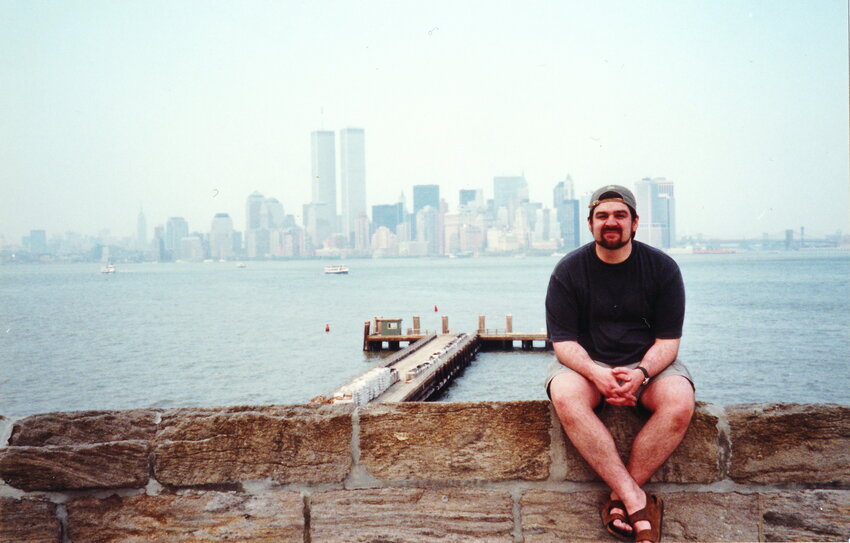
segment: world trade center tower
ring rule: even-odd
[[[357,218],[362,214],[366,215],[365,150],[365,143],[364,130],[360,128],[347,128],[340,131],[340,173],[342,229],[347,238],[352,241]]]
[[[305,214],[305,225],[315,244],[319,245],[332,233],[337,229],[336,169],[335,148],[335,135],[333,131],[323,131],[312,131],[311,140],[312,201],[309,207],[309,212]]]

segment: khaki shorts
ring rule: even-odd
[[[651,382],[661,378],[673,375],[679,375],[684,376],[695,390],[695,386],[690,373],[686,366],[678,359],[677,359],[660,373],[652,377],[650,381]],[[546,392],[549,397],[549,387],[551,382],[554,377],[562,373],[579,373],[565,366],[555,359],[548,369],[545,384],[545,388]],[[597,365],[607,368],[617,367],[598,361],[594,361]],[[620,366],[632,369],[636,368],[640,362],[628,364]],[[646,386],[641,386],[635,395],[639,399],[642,392]]]

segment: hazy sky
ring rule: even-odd
[[[367,204],[394,203],[403,190],[411,205],[413,184],[441,184],[441,194],[454,209],[459,188],[479,188],[492,198],[492,176],[526,174],[532,199],[551,206],[551,188],[570,173],[580,193],[608,183],[631,185],[642,177],[664,177],[676,183],[678,233],[754,237],[803,226],[812,234],[850,231],[848,152],[848,10],[846,0],[690,1],[326,1],[63,1],[0,0],[0,234],[13,243],[32,229],[93,234],[106,227],[116,236],[132,235],[140,206],[151,228],[172,216],[185,216],[192,231],[208,231],[214,213],[230,212],[238,229],[244,229],[246,196],[256,190],[279,199],[300,220],[302,204],[310,200],[310,131],[365,128]]]

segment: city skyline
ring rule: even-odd
[[[14,244],[31,231],[133,234],[140,207],[151,226],[181,215],[192,225],[207,224],[216,213],[227,211],[240,229],[245,196],[255,191],[273,195],[303,223],[303,205],[312,202],[311,132],[365,128],[365,205],[392,204],[403,190],[410,206],[412,185],[437,184],[452,206],[460,189],[489,188],[492,177],[524,176],[532,201],[549,202],[552,186],[570,174],[580,193],[607,184],[630,184],[644,178],[667,177],[677,184],[677,234],[750,238],[802,227],[818,236],[850,231],[847,3],[838,1],[765,3],[747,0],[732,4],[672,2],[634,3],[533,2],[524,4],[377,2],[367,5],[318,2],[307,4],[245,2],[241,4],[81,2],[42,4],[13,0],[0,5],[0,236]]]

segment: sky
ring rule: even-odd
[[[175,215],[186,218],[192,231],[208,232],[215,213],[230,213],[237,229],[244,229],[246,197],[254,191],[276,198],[300,221],[303,204],[311,200],[310,132],[357,127],[365,129],[367,205],[395,203],[403,192],[411,206],[413,184],[438,184],[451,209],[457,206],[459,188],[481,189],[491,199],[494,176],[525,175],[532,199],[551,207],[553,186],[570,174],[579,194],[609,183],[630,186],[644,177],[663,177],[675,183],[677,234],[752,239],[804,227],[808,236],[850,232],[850,167],[848,159],[848,5],[846,0],[453,1],[240,1],[0,0],[0,235],[15,244],[32,229],[46,229],[48,237],[70,231],[92,236],[107,228],[113,236],[133,236],[141,209],[150,229]]]

